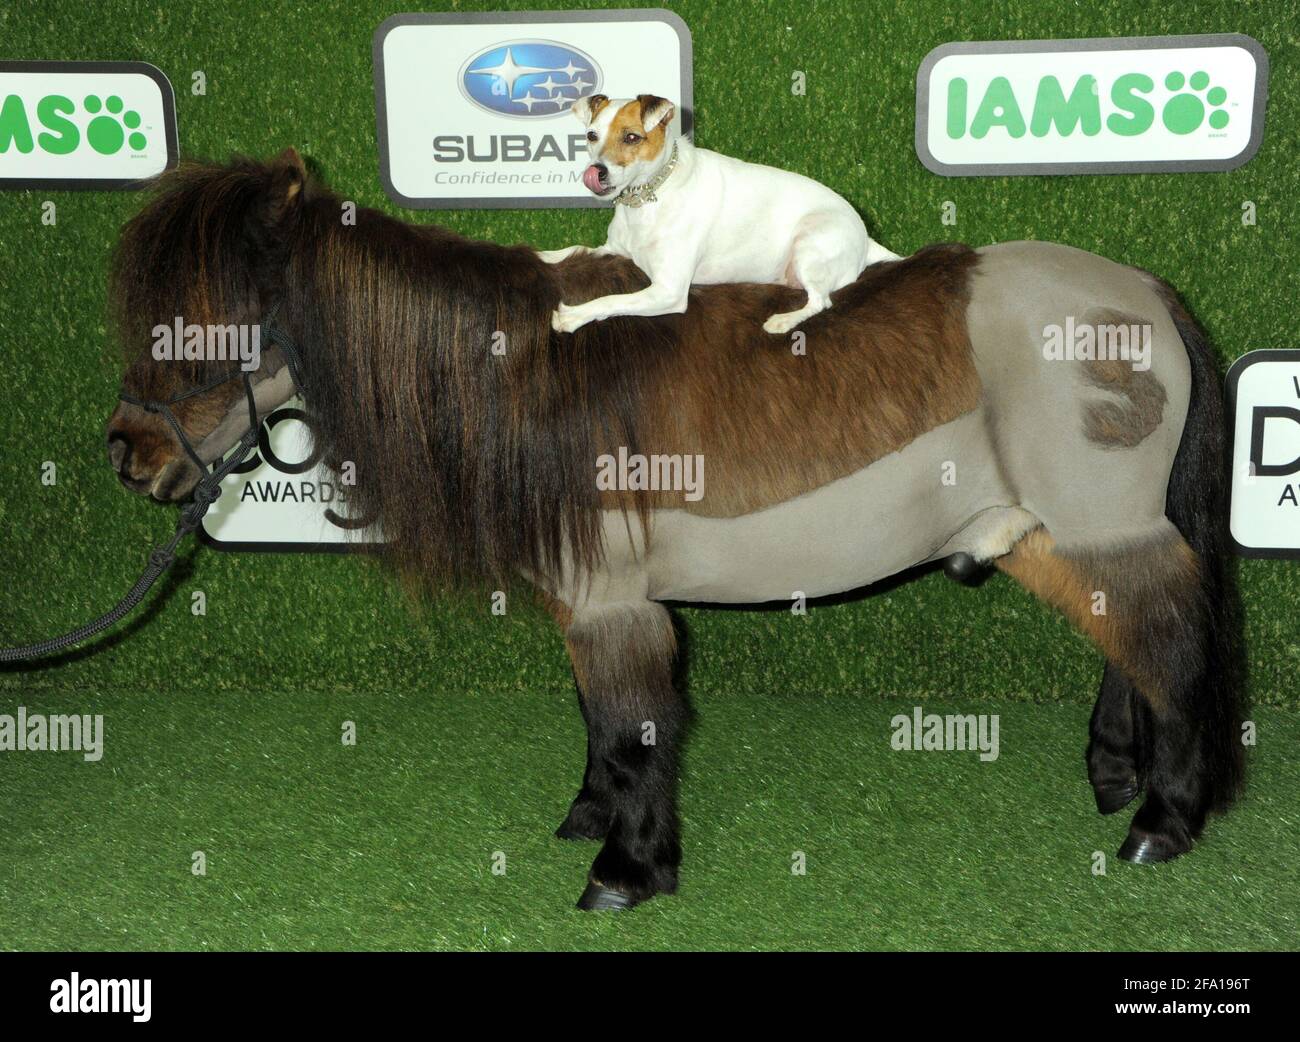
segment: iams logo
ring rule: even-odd
[[[30,153],[36,146],[53,155],[66,155],[76,150],[83,141],[101,155],[114,155],[128,142],[132,151],[142,152],[147,148],[148,138],[140,129],[141,118],[138,112],[125,108],[122,99],[114,94],[102,99],[96,94],[87,95],[82,102],[83,115],[79,118],[77,102],[56,93],[40,98],[35,105],[35,116],[42,131],[33,136],[32,121],[24,98],[18,94],[8,94],[0,104],[0,155],[12,147],[23,153]]]
[[[1008,77],[997,76],[989,82],[977,107],[970,105],[968,81],[960,75],[949,80],[946,131],[955,140],[968,134],[981,139],[994,127],[1003,127],[1011,138],[1020,138],[1028,131],[1038,138],[1054,133],[1065,138],[1076,132],[1095,137],[1102,129],[1102,92],[1096,77],[1086,74],[1078,77],[1068,96],[1056,75],[1044,76],[1037,85],[1028,123]],[[1163,79],[1168,95],[1160,107],[1161,122],[1172,134],[1190,134],[1206,123],[1207,105],[1211,107],[1207,126],[1220,132],[1230,123],[1230,114],[1224,107],[1228,92],[1222,86],[1211,86],[1210,75],[1200,70],[1187,77],[1175,70]],[[1106,128],[1117,135],[1140,136],[1155,125],[1156,108],[1149,99],[1156,83],[1144,73],[1134,72],[1116,78],[1108,94],[1111,112],[1105,119]]]
[[[172,87],[156,67],[140,62],[56,62],[0,61],[0,187],[109,188],[136,187],[175,164],[178,152]]]
[[[1255,154],[1262,139],[1268,58],[1256,40],[1239,35],[947,44],[929,53],[918,74],[916,148],[927,168],[946,175],[1224,170],[1243,164]]]
[[[522,40],[492,45],[477,52],[462,68],[459,75],[460,90],[467,99],[490,112],[517,118],[553,117],[564,114],[578,98],[600,92],[602,73],[597,63],[586,53],[561,43],[537,40]]]

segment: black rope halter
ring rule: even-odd
[[[191,500],[181,509],[174,533],[168,541],[152,550],[142,575],[114,608],[92,621],[59,637],[23,646],[0,648],[0,663],[32,660],[67,649],[114,625],[134,609],[163,572],[174,562],[177,549],[184,538],[197,529],[211,505],[221,494],[221,483],[229,473],[244,462],[257,444],[260,425],[250,374],[243,371],[220,377],[164,401],[141,399],[123,392],[118,395],[121,400],[163,417],[171,427],[184,450],[197,465],[202,476],[193,491]],[[172,406],[183,400],[203,394],[236,378],[242,378],[248,409],[249,425],[230,454],[212,469],[198,454],[172,410]],[[296,389],[301,394],[303,390],[301,357],[291,338],[274,321],[279,309],[278,301],[264,315],[260,324],[262,341],[271,341],[280,348]]]

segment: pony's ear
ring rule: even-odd
[[[648,134],[661,125],[667,126],[675,112],[675,107],[672,102],[660,97],[643,94],[636,97],[641,107],[641,115],[644,132]]]
[[[302,158],[294,148],[288,147],[272,161],[270,185],[262,213],[269,224],[277,225],[296,209],[301,200],[302,191],[307,179],[307,172]]]
[[[572,105],[571,109],[584,126],[589,126],[603,108],[608,104],[610,99],[604,94],[594,94],[589,96],[580,98]]]

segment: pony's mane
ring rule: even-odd
[[[198,360],[169,363],[167,367],[150,366],[140,347],[151,340],[150,330],[158,323],[170,323],[177,315],[194,324],[256,322],[264,294],[275,292],[286,255],[282,236],[273,234],[282,215],[274,207],[276,188],[285,184],[287,173],[270,165],[241,157],[226,165],[188,162],[156,179],[149,204],[124,226],[114,252],[109,286],[110,321],[138,389],[149,391],[170,381],[193,385],[209,379],[214,363]]]
[[[646,286],[645,276],[627,260],[581,256],[547,266],[531,248],[473,241],[436,226],[410,224],[369,208],[356,209],[305,173],[295,153],[270,163],[188,164],[160,179],[156,199],[125,228],[113,272],[120,332],[138,350],[150,325],[179,314],[200,322],[255,321],[274,301],[304,357],[307,407],[325,464],[353,473],[348,514],[378,521],[394,562],[415,588],[588,570],[601,558],[601,512],[614,504],[642,515],[676,501],[648,492],[604,499],[595,482],[597,456],[624,446],[630,452],[707,453],[724,468],[711,486],[710,507],[718,517],[758,509],[850,472],[970,407],[979,396],[964,326],[965,283],[974,256],[965,246],[936,247],[904,262],[876,266],[836,295],[836,307],[816,319],[817,352],[791,366],[789,344],[760,330],[765,315],[799,305],[803,294],[785,287],[743,285],[694,288],[687,314],[648,319],[612,318],[560,336],[549,328],[555,306]],[[844,385],[882,395],[881,408],[864,409]],[[805,436],[790,436],[790,422],[805,424]]]
[[[114,257],[110,287],[117,337],[129,354],[128,378],[136,392],[157,398],[210,379],[215,363],[197,361],[156,366],[142,349],[153,326],[183,315],[187,323],[255,322],[274,301],[304,356],[307,408],[320,455],[331,468],[350,463],[349,514],[378,521],[398,570],[424,588],[475,580],[507,581],[521,570],[553,574],[562,566],[588,567],[601,555],[594,467],[597,443],[635,445],[639,362],[666,344],[667,331],[643,324],[634,338],[619,319],[564,339],[551,334],[550,315],[561,297],[561,277],[530,249],[473,241],[437,227],[413,225],[363,207],[345,223],[343,200],[285,156],[269,164],[241,157],[227,164],[188,162],[157,179],[149,205],[124,226]],[[645,284],[632,264],[614,263],[581,277],[580,296],[593,296]]]
[[[532,249],[472,241],[435,226],[411,225],[373,210],[358,209],[355,225],[342,223],[342,200],[314,185],[302,207],[286,271],[285,318],[306,352],[308,409],[329,466],[353,462],[357,478],[349,513],[378,519],[403,572],[424,584],[487,578],[500,582],[522,570],[555,575],[562,566],[590,567],[600,556],[599,506],[594,464],[603,444],[636,445],[642,383],[635,378],[656,350],[667,348],[667,330],[643,329],[629,337],[626,321],[603,324],[575,337],[553,335],[549,317],[561,298],[561,279]],[[585,288],[595,296],[637,277],[632,266],[614,265]]]

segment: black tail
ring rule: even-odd
[[[1187,351],[1191,370],[1190,402],[1182,437],[1174,462],[1167,491],[1166,514],[1200,558],[1203,602],[1208,621],[1204,682],[1196,686],[1197,705],[1190,707],[1204,726],[1200,763],[1213,808],[1224,810],[1240,791],[1245,772],[1241,728],[1245,708],[1242,618],[1228,533],[1230,474],[1227,428],[1220,376],[1209,340],[1168,284],[1143,271],[1164,302]]]

